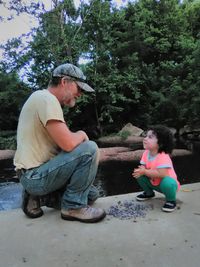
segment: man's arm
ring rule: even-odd
[[[56,120],[49,120],[46,125],[46,128],[49,134],[56,144],[63,150],[69,152],[71,151],[80,144],[85,141],[89,140],[88,136],[87,135],[84,131],[78,131],[74,133],[70,131],[66,124],[63,122]]]

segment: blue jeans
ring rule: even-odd
[[[43,164],[38,167],[28,170],[20,177],[20,181],[26,191],[33,195],[45,195],[49,193],[64,187],[65,189],[62,199],[61,208],[66,210],[71,209],[76,209],[87,206],[88,200],[96,199],[99,195],[97,189],[92,185],[96,175],[98,167],[99,159],[99,151],[97,146],[95,142],[91,141],[85,141],[75,148],[73,151],[69,152],[62,151],[56,156],[47,162]]]

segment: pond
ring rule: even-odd
[[[95,184],[98,188],[101,196],[109,196],[141,191],[135,179],[132,179],[131,173],[134,168],[138,166],[139,162],[137,161],[130,162],[116,161],[111,161],[100,164],[95,182]],[[0,204],[0,210],[8,209],[12,208],[12,202],[14,203],[13,208],[19,207],[21,199],[21,192],[22,188],[18,181],[12,164],[12,160],[8,160],[1,163],[0,170],[0,193],[1,197]],[[191,183],[200,182],[200,153],[191,153],[191,154],[179,156],[172,158],[176,172],[182,185]]]
[[[112,161],[114,162],[109,161],[109,162],[100,165],[99,168],[96,180],[96,183],[102,192],[100,193],[104,196],[109,196],[128,193],[141,191],[141,190],[137,183],[135,179],[132,179],[132,170],[139,165],[139,161],[128,162]],[[188,184],[198,182],[200,182],[200,154],[199,153],[195,154],[192,154],[173,157],[172,159],[176,173],[181,184]]]

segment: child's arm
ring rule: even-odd
[[[151,169],[146,169],[145,166],[141,165],[137,168],[133,170],[135,171],[133,171],[132,176],[137,179],[138,178],[143,175],[144,175],[151,179],[156,178],[162,178],[166,176],[167,176],[168,173],[167,168],[153,169],[155,170]]]

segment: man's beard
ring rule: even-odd
[[[69,103],[65,104],[67,103],[63,104],[65,103],[62,103],[61,106],[63,109],[66,105],[68,108],[73,108],[74,107],[76,103],[74,99],[72,100],[70,100]]]

